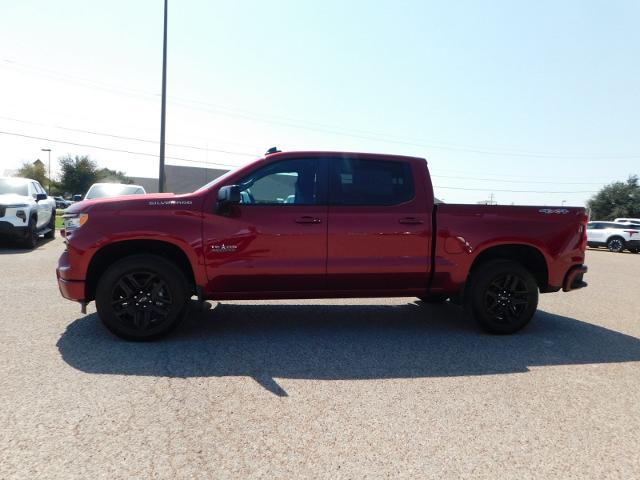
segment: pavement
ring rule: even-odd
[[[248,302],[222,302],[207,310],[193,309],[186,323],[171,337],[155,343],[128,343],[111,336],[101,325],[92,304],[84,316],[77,305],[60,298],[53,271],[64,243],[56,238],[30,252],[0,247],[0,478],[114,479],[119,478],[470,478],[528,479],[640,478],[640,302],[638,298],[640,256],[590,250],[587,255],[589,287],[578,292],[543,295],[533,323],[520,333],[509,337],[484,335],[452,305],[424,306],[414,298]]]

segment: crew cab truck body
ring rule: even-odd
[[[112,332],[129,339],[149,339],[170,331],[184,315],[190,296],[213,300],[416,296],[429,303],[449,298],[462,304],[484,329],[497,333],[511,333],[525,326],[536,311],[539,292],[568,291],[586,286],[583,280],[587,217],[583,208],[460,205],[436,204],[426,160],[412,157],[334,152],[289,152],[272,154],[236,171],[228,173],[189,195],[164,194],[85,201],[70,206],[65,215],[66,249],[59,261],[57,275],[62,296],[83,304],[95,300],[100,318]]]

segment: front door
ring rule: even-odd
[[[418,163],[400,159],[336,158],[329,161],[329,216],[327,280],[329,289],[337,291],[351,291],[355,294],[405,293],[409,295],[424,292],[427,287],[430,268],[431,202],[426,196],[424,187],[416,182],[424,178],[425,174]]]
[[[208,290],[218,297],[248,298],[264,296],[264,292],[272,292],[274,297],[286,296],[286,292],[322,291],[326,284],[327,230],[326,181],[324,160],[316,158],[300,158],[272,162],[254,171],[236,183],[241,187],[241,203],[223,214],[214,212],[205,212],[203,233],[207,273],[209,281]]]

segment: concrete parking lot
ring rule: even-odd
[[[143,344],[128,343],[113,337],[101,325],[91,305],[87,315],[81,315],[78,306],[59,297],[54,269],[63,244],[59,238],[28,252],[4,246],[0,253],[0,478],[428,478],[640,478],[640,302],[638,298],[640,255],[588,251],[589,288],[574,293],[544,295],[533,323],[519,335],[502,337],[481,334],[453,305],[423,306],[415,298],[263,302],[223,302],[206,311],[194,311],[179,331],[163,341]]]

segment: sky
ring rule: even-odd
[[[473,203],[491,198],[502,204],[581,205],[605,184],[640,173],[640,3],[636,1],[385,1],[255,1],[169,0],[166,163],[217,168],[240,166],[262,155],[267,149],[360,151],[421,156],[428,160],[437,196],[449,203]],[[131,176],[158,177],[163,0],[91,2],[76,0],[0,0],[0,175],[38,157],[48,163],[42,148],[51,148],[54,174],[59,156],[88,154],[102,167],[120,170]]]

